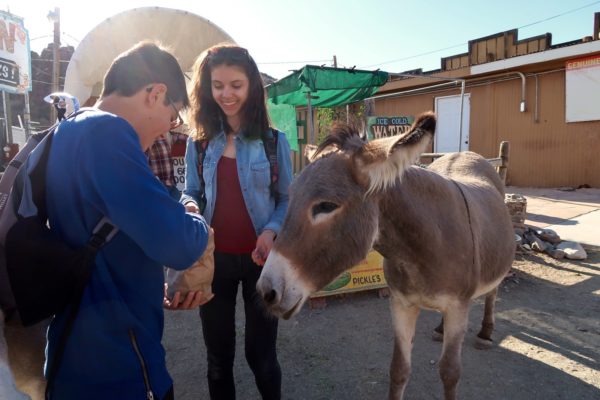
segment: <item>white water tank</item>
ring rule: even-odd
[[[154,40],[169,48],[178,60],[183,71],[190,71],[196,58],[205,50],[213,45],[224,42],[234,43],[233,39],[224,31],[213,23],[202,17],[186,11],[159,7],[145,7],[128,10],[105,20],[90,31],[77,47],[67,67],[64,90],[78,98],[82,106],[92,97],[98,97],[101,91],[104,75],[115,57],[142,40]]]

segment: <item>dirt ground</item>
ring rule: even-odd
[[[497,303],[495,340],[496,346],[489,350],[476,350],[473,345],[483,312],[483,301],[476,301],[471,310],[468,331],[463,348],[463,371],[458,393],[461,399],[523,400],[544,399],[600,399],[600,248],[587,247],[588,259],[583,261],[558,261],[541,254],[517,255],[512,275],[503,281]],[[307,305],[293,320],[280,322],[278,349],[283,375],[283,399],[361,399],[386,399],[389,380],[388,368],[392,349],[392,329],[387,300],[370,291],[328,298],[326,309],[311,310]],[[164,342],[178,400],[208,399],[205,355],[198,312],[167,312]],[[442,392],[437,366],[442,344],[431,340],[431,332],[440,320],[435,312],[423,311],[419,318],[413,352],[413,372],[405,394],[406,399],[442,399]],[[243,310],[238,308],[238,344],[235,370],[238,399],[247,400],[260,399],[251,373],[244,358],[243,343]]]

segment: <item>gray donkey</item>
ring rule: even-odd
[[[483,157],[471,152],[455,153],[439,158],[426,169],[411,165],[426,148],[434,133],[436,122],[433,113],[425,113],[417,118],[411,129],[405,134],[365,143],[353,129],[341,126],[333,131],[315,153],[316,160],[306,167],[291,186],[289,209],[282,229],[267,260],[256,288],[272,313],[286,320],[298,312],[310,294],[322,288],[341,273],[364,259],[372,247],[383,255],[385,276],[391,291],[391,309],[395,338],[391,368],[390,399],[401,399],[411,372],[411,352],[417,317],[422,308],[441,311],[444,323],[435,329],[443,335],[443,348],[439,368],[446,400],[456,399],[457,386],[461,373],[461,349],[466,328],[471,300],[485,294],[485,313],[478,339],[482,345],[490,345],[494,323],[494,305],[498,286],[510,268],[514,257],[515,243],[510,217],[503,201],[503,184],[493,167]]]

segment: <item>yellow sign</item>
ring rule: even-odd
[[[387,286],[383,270],[383,257],[376,251],[373,250],[367,254],[367,258],[357,265],[340,275],[328,285],[320,291],[315,293],[310,297],[320,297],[357,291],[382,288]]]

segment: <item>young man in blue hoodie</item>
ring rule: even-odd
[[[179,293],[172,300],[164,299],[163,265],[184,270],[200,257],[207,245],[208,227],[201,215],[187,213],[182,205],[173,199],[151,170],[144,153],[157,137],[180,123],[179,110],[188,106],[184,76],[175,58],[155,43],[145,42],[137,45],[116,58],[105,75],[103,92],[95,107],[63,122],[56,131],[47,166],[47,203],[50,226],[65,242],[74,247],[83,246],[89,239],[93,229],[102,217],[108,217],[120,231],[98,252],[90,280],[83,293],[80,308],[65,346],[55,379],[50,386],[49,398],[61,400],[82,399],[173,399],[172,381],[166,369],[165,352],[161,344],[164,322],[163,307],[174,309],[195,308],[207,301],[202,292],[192,292],[180,301]],[[48,331],[46,374],[54,361],[59,339],[65,328],[69,309],[54,317]]]

